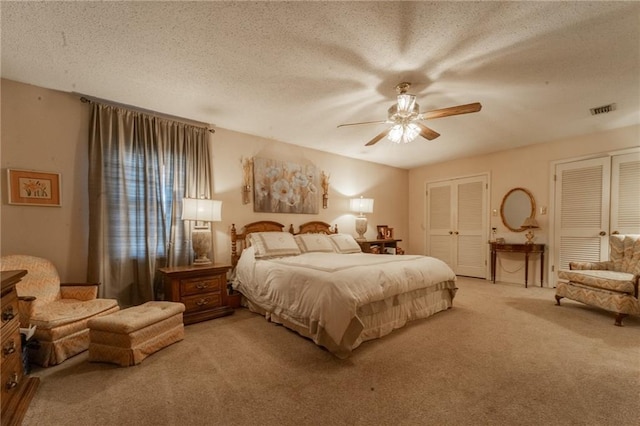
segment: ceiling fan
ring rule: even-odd
[[[388,123],[393,125],[376,136],[368,142],[365,146],[370,146],[375,144],[386,136],[393,142],[398,143],[403,142],[405,143],[413,141],[418,135],[428,140],[432,140],[441,135],[425,125],[420,121],[462,114],[477,112],[481,110],[482,106],[479,102],[446,108],[428,111],[421,113],[419,111],[419,106],[415,101],[415,95],[406,93],[412,84],[403,81],[396,86],[397,95],[397,103],[391,106],[388,110],[388,120],[341,124],[338,128],[347,126]]]

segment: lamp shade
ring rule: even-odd
[[[539,226],[536,220],[532,217],[527,217],[521,227],[527,229],[534,229],[539,228]]]
[[[361,198],[355,198],[350,200],[350,210],[354,212],[358,212],[362,214],[367,213],[373,213],[373,208],[374,200],[369,198],[365,198],[359,197]]]
[[[207,222],[212,222],[221,221],[221,210],[222,202],[217,200],[186,198],[185,198],[183,200],[182,217],[181,215],[182,220],[191,220]]]

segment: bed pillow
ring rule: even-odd
[[[351,253],[358,253],[362,252],[360,246],[352,236],[348,234],[334,234],[329,236],[336,249],[338,253],[346,254]]]
[[[289,256],[302,254],[292,234],[285,232],[255,232],[250,234],[251,245],[255,248],[255,258],[260,259],[275,257]]]
[[[323,252],[334,253],[336,252],[334,244],[331,241],[328,235],[324,234],[315,234],[309,233],[307,234],[299,234],[294,237],[302,253],[313,252]]]

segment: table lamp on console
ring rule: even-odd
[[[533,244],[534,242],[533,243],[534,234],[533,229],[539,229],[539,226],[537,222],[534,217],[527,217],[524,222],[522,226],[522,228],[527,229],[527,234],[526,232],[525,236],[527,240],[524,244]]]
[[[374,200],[369,198],[363,198],[362,196],[359,198],[354,198],[350,200],[350,210],[353,212],[358,212],[359,216],[356,219],[356,223],[355,228],[358,235],[357,240],[362,241],[366,240],[365,234],[367,230],[367,220],[364,214],[373,212],[373,208]]]

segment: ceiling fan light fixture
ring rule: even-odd
[[[390,130],[388,136],[389,140],[395,143],[408,143],[416,139],[420,132],[420,128],[416,124],[412,123],[406,124],[395,124]]]
[[[405,94],[401,94],[397,96],[397,113],[406,116],[410,114],[414,111],[416,98],[415,95]]]

